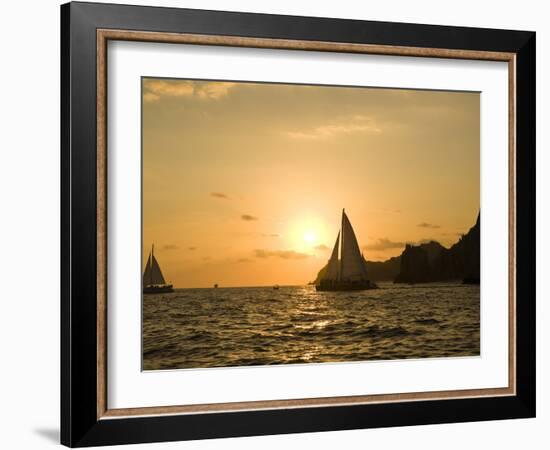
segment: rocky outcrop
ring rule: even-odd
[[[365,265],[367,270],[367,275],[370,281],[393,281],[400,271],[401,264],[400,261],[400,256],[393,257],[385,261],[365,261]],[[315,280],[315,281],[310,284],[318,284],[326,271],[326,266],[319,271]]]
[[[401,256],[400,272],[395,279],[395,283],[417,283],[441,281],[453,281],[458,280],[468,283],[479,283],[480,275],[480,217],[478,213],[476,224],[449,249],[434,241],[416,246],[408,244]]]
[[[471,284],[479,284],[480,278],[480,218],[479,213],[475,225],[450,248],[446,248],[436,241],[432,241],[418,245],[407,245],[401,255],[381,262],[365,261],[368,278],[372,281],[393,281],[397,283],[422,283],[442,281],[460,281]],[[315,280],[310,284],[318,284],[326,269],[326,265],[319,271]]]
[[[418,246],[407,244],[401,256],[401,260],[400,271],[394,280],[396,283],[407,282],[428,282],[433,280],[441,257],[446,249],[440,244],[434,241],[427,242]]]
[[[398,256],[397,257],[393,257],[385,261],[366,261],[367,273],[370,280],[375,281],[393,281],[400,271],[401,263],[400,258],[402,257]]]

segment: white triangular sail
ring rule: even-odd
[[[339,250],[340,234],[339,232],[333,249],[333,250],[324,275],[322,280],[332,281],[337,280],[339,275]]]
[[[341,255],[340,280],[345,281],[367,280],[367,275],[366,270],[358,243],[354,232],[350,222],[344,211],[342,214],[342,248]]]

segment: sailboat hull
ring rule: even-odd
[[[143,293],[146,294],[151,294],[168,293],[173,292],[173,285],[151,285],[143,287]]]
[[[316,291],[357,291],[373,289],[377,289],[379,287],[377,285],[369,280],[363,281],[357,281],[353,282],[349,281],[344,281],[322,282],[316,286]]]

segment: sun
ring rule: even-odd
[[[288,228],[281,230],[283,235],[285,236],[285,243],[286,247],[302,253],[311,253],[315,247],[323,243],[327,240],[326,224],[319,218],[314,216],[299,216],[288,222]]]
[[[311,231],[306,231],[303,236],[304,241],[308,243],[312,243],[316,241],[317,239],[317,237],[315,233]]]

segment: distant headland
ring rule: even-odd
[[[446,281],[460,281],[467,284],[479,284],[480,280],[480,214],[478,213],[476,224],[453,245],[449,248],[444,247],[438,242],[433,240],[419,245],[407,244],[401,255],[381,262],[371,261],[364,261],[369,278],[374,281],[392,281],[396,283],[424,283]],[[319,271],[315,282],[321,279],[326,270],[326,266]]]

